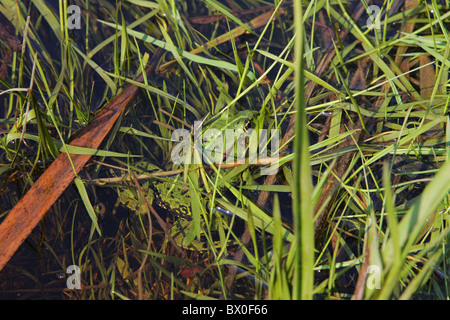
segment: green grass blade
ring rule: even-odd
[[[296,156],[293,162],[293,172],[294,176],[293,193],[293,209],[296,256],[294,265],[295,271],[293,282],[293,299],[312,299],[314,284],[314,275],[313,271],[314,263],[314,236],[313,209],[310,197],[312,193],[312,177],[310,165],[309,144],[309,136],[307,126],[305,93],[304,88],[304,63],[303,54],[304,32],[302,2],[298,0],[294,1],[295,16],[294,21],[296,34],[294,50],[295,54],[295,91],[297,100],[295,133],[294,146],[294,153]]]
[[[94,209],[93,208],[88,196],[86,189],[82,180],[78,177],[75,178],[75,183],[82,199],[89,216],[90,217],[95,228],[100,236],[102,235],[101,231],[98,224],[98,220]]]

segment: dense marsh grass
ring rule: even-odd
[[[450,185],[448,114],[449,3],[445,1],[275,1],[185,1],[70,1],[80,9],[80,29],[69,29],[68,1],[57,2],[0,0],[2,30],[0,77],[0,172],[1,176],[0,219],[4,217],[58,154],[94,152],[68,144],[125,85],[133,84],[142,88],[138,99],[124,112],[91,162],[60,199],[1,274],[0,296],[11,297],[19,293],[33,298],[100,299],[448,299],[448,192]],[[280,131],[279,169],[276,176],[263,176],[259,166],[247,164],[230,167],[209,163],[176,165],[169,159],[175,144],[171,139],[174,129],[191,129],[194,121],[202,119],[205,125],[217,123],[223,113],[251,110],[255,116],[246,123],[251,129],[275,129]],[[188,189],[193,219],[186,227],[186,242],[202,239],[208,249],[198,252],[178,247],[163,228],[177,223],[177,219],[156,208],[156,215],[148,205],[145,214],[137,214],[116,200],[124,188],[142,200],[149,185],[159,181],[172,181]],[[70,264],[81,267],[83,290],[65,290],[65,271]],[[134,80],[150,62],[157,64],[157,72],[145,76],[142,84]],[[229,217],[214,209],[217,205],[235,214]],[[380,16],[370,15],[371,4],[379,8]],[[242,259],[236,259],[242,247]],[[265,146],[269,149],[271,136]]]

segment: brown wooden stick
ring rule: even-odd
[[[370,260],[370,246],[368,245],[368,241],[364,244],[365,248],[364,261],[361,267],[356,284],[354,294],[353,292],[352,300],[361,300],[364,298],[364,294],[365,290],[369,264]]]
[[[1,270],[43,217],[53,204],[70,184],[76,175],[72,166],[66,153],[61,153],[58,157],[42,175],[25,195],[15,206],[9,213],[0,226],[0,270]],[[134,85],[129,85],[106,106],[99,113],[91,123],[83,129],[79,136],[71,143],[71,145],[97,149],[122,112],[130,103],[135,98],[139,88]],[[72,162],[77,173],[81,170],[92,155],[78,155],[71,155]],[[158,50],[152,58],[152,62],[146,70],[147,74],[154,71],[156,63],[163,50]],[[143,75],[139,75],[137,81],[143,81]]]

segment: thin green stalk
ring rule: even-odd
[[[295,159],[293,163],[294,180],[293,191],[293,209],[295,241],[294,243],[296,249],[294,267],[295,272],[293,282],[293,299],[312,299],[314,286],[314,275],[313,271],[314,263],[314,241],[313,208],[310,196],[312,193],[312,187],[309,148],[309,138],[307,126],[307,120],[305,108],[306,106],[304,86],[304,59],[303,55],[304,35],[302,1],[296,0],[294,3],[294,21],[296,34],[294,50],[295,54],[295,91],[297,98],[297,107],[295,131],[294,148]]]

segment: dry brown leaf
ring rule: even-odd
[[[426,100],[430,99],[436,82],[436,75],[435,70],[433,64],[429,64],[431,61],[428,55],[423,55],[419,57],[420,65],[420,74],[419,72],[420,80],[420,94],[423,99]]]

